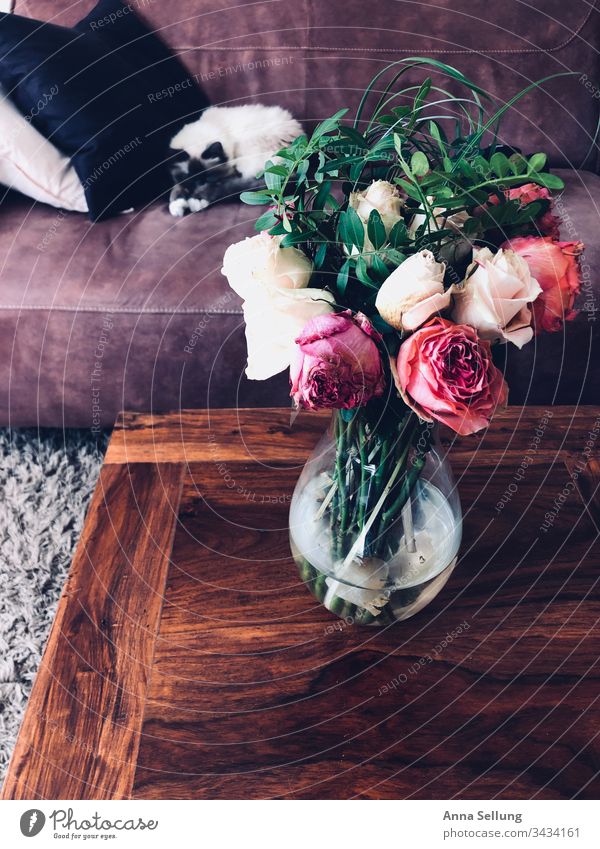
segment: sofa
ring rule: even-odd
[[[501,138],[529,152],[544,150],[566,184],[556,207],[562,221],[562,238],[586,242],[579,316],[558,333],[539,336],[522,352],[502,349],[498,357],[507,374],[512,403],[597,403],[600,398],[598,327],[600,322],[599,153],[596,134],[600,111],[600,17],[595,3],[587,0],[486,3],[481,0],[384,0],[368,5],[360,0],[295,0],[240,0],[222,9],[202,0],[131,0],[134,11],[152,25],[179,56],[214,104],[277,103],[289,108],[308,127],[343,106],[355,107],[361,92],[375,73],[392,61],[412,55],[429,55],[458,67],[499,101],[542,77],[571,70],[578,73],[549,80],[508,111]],[[0,425],[102,428],[111,425],[120,409],[158,412],[186,407],[275,405],[290,403],[286,374],[261,383],[245,379],[245,339],[240,303],[219,271],[226,245],[252,234],[257,209],[231,201],[179,220],[170,217],[164,200],[99,223],[8,193],[0,207]],[[15,0],[14,12],[70,26],[90,11],[95,0]]]

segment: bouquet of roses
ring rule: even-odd
[[[581,243],[560,241],[551,191],[562,189],[562,181],[548,170],[544,153],[526,155],[497,143],[499,121],[506,110],[533,85],[488,117],[484,92],[455,69],[434,60],[406,59],[381,72],[368,87],[351,124],[342,110],[318,125],[310,137],[300,136],[265,165],[263,189],[241,196],[246,203],[267,207],[256,223],[259,234],[228,248],[222,269],[233,289],[242,297],[248,347],[247,377],[262,380],[290,367],[291,397],[300,409],[334,409],[333,433],[335,452],[320,475],[315,497],[315,516],[328,522],[330,565],[324,573],[330,582],[358,586],[373,593],[389,586],[393,562],[403,547],[414,548],[414,516],[407,510],[432,446],[431,422],[441,422],[462,436],[486,428],[496,409],[507,402],[508,388],[491,355],[491,344],[527,345],[536,333],[558,330],[576,314],[572,306],[579,289]],[[452,96],[429,76],[418,86],[400,87],[405,72],[429,65],[465,89],[460,97]],[[355,608],[377,617],[390,597],[386,590],[366,605],[364,592]],[[391,533],[400,517],[403,537]],[[392,69],[392,79],[386,86],[379,81]]]

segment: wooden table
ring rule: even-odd
[[[598,798],[600,759],[600,685],[598,640],[600,553],[600,408],[511,408],[482,436],[447,441],[458,480],[466,519],[461,561],[441,595],[420,615],[382,631],[344,625],[316,603],[299,578],[289,552],[287,530],[288,499],[307,455],[325,426],[324,416],[303,414],[290,427],[290,410],[188,412],[155,417],[126,413],[117,423],[28,707],[3,793],[4,798],[381,798]],[[551,510],[555,513],[547,531],[540,530]]]

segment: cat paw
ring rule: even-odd
[[[190,198],[188,201],[188,205],[191,212],[194,213],[201,211],[209,206],[209,201],[204,198]]]
[[[188,204],[188,200],[184,198],[180,198],[170,201],[169,206],[169,211],[172,216],[177,217],[183,217],[186,213],[191,207]]]

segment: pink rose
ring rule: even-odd
[[[544,330],[550,332],[562,330],[564,320],[572,320],[578,313],[573,308],[575,299],[581,288],[580,256],[584,247],[581,242],[557,242],[548,237],[519,237],[506,242],[504,247],[509,247],[525,259],[533,276],[541,286],[542,292],[532,304],[534,326],[537,334]]]
[[[491,342],[501,341],[514,343],[518,348],[531,341],[533,334],[529,304],[541,295],[542,289],[533,277],[526,261],[514,251],[501,249],[494,255],[488,247],[474,249],[473,256],[474,261],[467,271],[465,279],[461,284],[452,287],[455,303],[451,318],[458,324],[468,324],[477,330],[481,338]]]
[[[475,330],[467,325],[459,325],[438,316],[405,340],[400,348],[396,364],[392,363],[395,379],[404,401],[424,420],[439,420],[461,435],[471,434],[487,426],[497,407],[507,403],[508,389],[501,373],[492,362],[489,342],[479,339]]]
[[[349,409],[363,405],[372,398],[383,394],[385,382],[380,352],[376,343],[381,341],[381,337],[363,314],[347,310],[342,313],[318,316],[308,321],[296,341],[296,354],[290,367],[291,396],[298,407],[309,409],[333,408],[338,409]]]
[[[536,225],[540,234],[544,236],[550,236],[554,239],[559,239],[559,219],[552,213],[553,203],[553,199],[548,189],[533,183],[529,183],[522,186],[506,190],[504,193],[508,200],[519,200],[522,206],[526,205],[537,200],[550,200],[550,207],[546,212],[535,220]],[[496,205],[500,202],[495,194],[489,197],[489,203]]]

